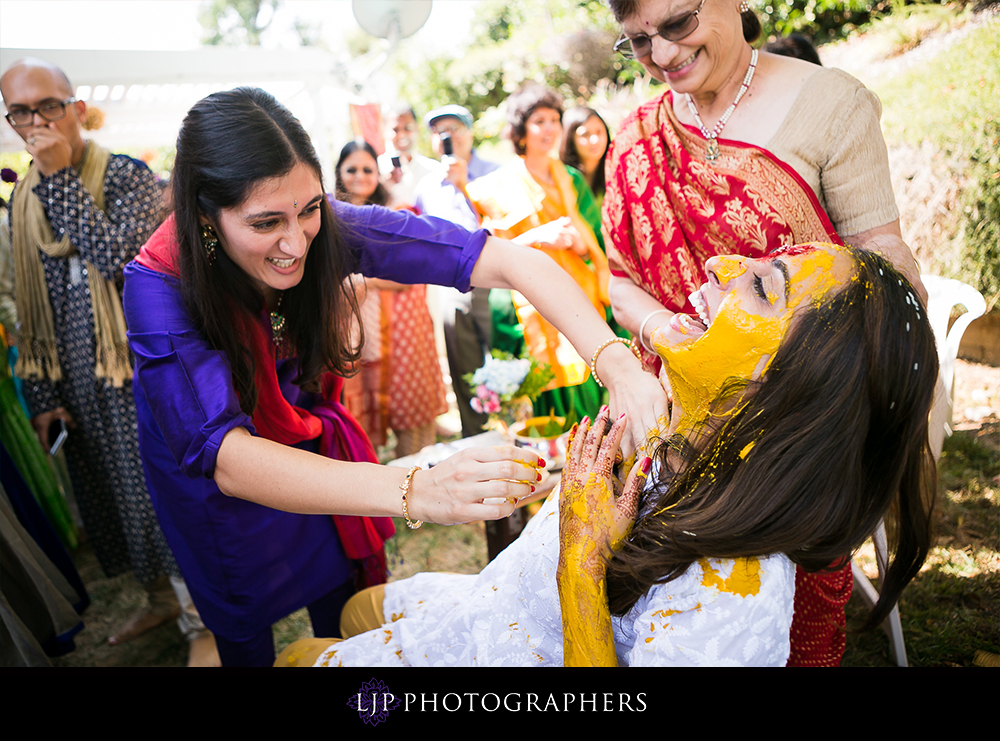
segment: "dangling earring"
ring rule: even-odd
[[[209,224],[202,225],[201,239],[210,265],[214,264],[215,256],[215,250],[219,242],[213,227]]]
[[[739,4],[739,9],[740,13],[745,13],[750,10],[750,6],[748,0],[744,0]]]

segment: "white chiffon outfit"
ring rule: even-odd
[[[519,537],[478,575],[426,573],[386,585],[383,606],[385,623],[382,627],[334,644],[319,656],[315,666],[550,666],[563,664],[562,624],[556,577],[559,550],[557,497],[553,494]],[[692,565],[681,577],[667,584],[654,586],[625,617],[612,619],[619,666],[784,666],[790,650],[789,636],[794,592],[795,566],[781,554],[759,559],[709,559]]]

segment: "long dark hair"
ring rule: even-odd
[[[626,614],[652,585],[673,580],[701,557],[734,558],[783,553],[807,571],[823,571],[844,564],[889,511],[896,524],[890,528],[893,554],[878,602],[863,628],[879,625],[925,560],[931,543],[930,515],[935,489],[935,471],[927,440],[928,418],[938,366],[934,338],[926,316],[908,282],[881,255],[853,250],[857,273],[841,291],[794,322],[763,379],[750,385],[734,412],[698,451],[684,439],[665,440],[655,452],[663,474],[650,493],[626,545],[611,558],[608,568],[609,601],[613,614]]]
[[[341,175],[341,166],[350,155],[358,151],[364,151],[371,156],[376,168],[375,172],[377,183],[377,187],[371,196],[366,200],[366,205],[372,205],[387,206],[391,199],[389,191],[379,178],[377,160],[377,155],[373,147],[363,139],[356,139],[349,142],[342,149],[335,167],[336,199],[350,202],[352,195],[346,191]]]
[[[607,143],[595,170],[589,180],[589,184],[594,194],[599,195],[606,191],[605,174],[605,162],[611,139],[607,124],[599,114],[591,108],[583,106],[573,107],[563,115],[563,136],[560,147],[560,159],[566,165],[576,168],[582,172],[583,166],[575,142],[575,131],[593,117],[600,121],[605,130]]]
[[[321,167],[307,134],[298,120],[269,94],[257,88],[240,88],[211,95],[195,104],[184,119],[178,137],[172,183],[184,303],[196,324],[214,348],[225,353],[231,365],[234,384],[243,411],[251,415],[257,404],[257,390],[254,380],[256,364],[248,339],[249,328],[264,308],[263,298],[246,274],[219,248],[214,251],[214,261],[210,261],[201,242],[201,216],[216,223],[221,210],[240,206],[262,181],[287,175],[297,164],[306,164],[322,183]],[[349,344],[351,316],[359,314],[356,298],[344,285],[352,259],[341,235],[337,218],[326,199],[321,204],[321,226],[311,244],[300,284],[284,292],[282,311],[286,320],[286,333],[300,361],[296,383],[311,391],[317,389],[319,376],[327,370],[347,376],[360,351]]]

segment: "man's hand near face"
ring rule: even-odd
[[[48,177],[72,164],[73,149],[69,139],[65,136],[50,122],[46,126],[32,129],[26,140],[26,150],[34,160],[35,164],[42,176]],[[71,115],[71,111],[67,111],[67,115]]]

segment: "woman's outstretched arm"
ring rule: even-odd
[[[620,495],[615,495],[612,467],[625,427],[625,420],[622,416],[611,426],[606,406],[591,426],[585,419],[572,436],[563,473],[560,500],[560,554],[557,579],[562,617],[565,666],[618,666],[607,594],[605,571],[607,558],[613,548],[624,540],[635,518],[639,492],[648,472],[651,461],[647,456],[632,470]]]
[[[252,435],[244,427],[236,427],[227,434],[219,447],[214,478],[223,493],[277,509],[304,514],[330,514],[402,517],[402,486],[407,469],[367,463],[334,460]],[[528,495],[538,476],[537,455],[512,447],[470,448],[429,469],[422,469],[413,474],[407,499],[409,519],[449,524],[502,518],[511,514],[517,499]],[[483,499],[505,500],[498,504],[483,504]]]
[[[543,252],[491,237],[487,241],[472,272],[472,285],[517,290],[549,321],[566,336],[584,359],[588,362],[599,346],[616,337],[605,320],[596,310],[573,279]],[[622,452],[626,460],[637,450],[643,447],[650,431],[665,429],[668,416],[667,398],[657,379],[645,370],[629,348],[617,341],[600,352],[596,365],[599,377],[609,390],[612,414],[625,413],[631,422],[622,443]]]

